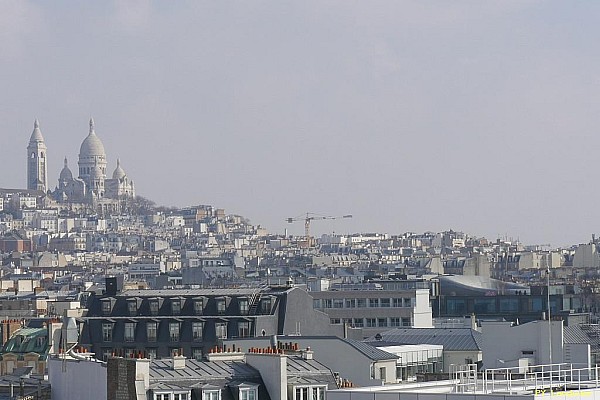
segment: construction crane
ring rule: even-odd
[[[288,223],[291,223],[299,221],[304,221],[305,227],[305,237],[308,243],[310,239],[310,227],[311,221],[316,220],[331,220],[347,218],[352,218],[351,214],[340,216],[326,216],[307,212],[305,215],[294,217],[288,218],[286,219]]]

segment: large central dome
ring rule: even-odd
[[[90,128],[89,135],[85,139],[81,145],[80,150],[80,158],[93,157],[106,157],[105,150],[103,145],[101,141],[97,136],[94,130],[94,123],[93,119],[90,119]]]

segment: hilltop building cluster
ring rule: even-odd
[[[111,178],[107,178],[107,158],[104,145],[96,133],[93,119],[90,119],[88,136],[84,139],[80,147],[78,162],[78,173],[75,178],[68,164],[67,158],[64,159],[64,165],[59,176],[58,184],[54,190],[50,190],[47,169],[48,151],[37,119],[27,148],[27,190],[45,193],[50,201],[55,201],[63,208],[66,204],[72,209],[87,206],[94,210],[103,212],[120,210],[124,200],[135,198],[135,185],[122,168],[119,159]]]

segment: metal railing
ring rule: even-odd
[[[476,364],[458,365],[451,365],[451,376],[454,382],[456,393],[517,393],[532,392],[537,394],[596,388],[600,388],[600,366],[576,368],[573,364],[559,363],[557,364],[550,364],[515,367],[494,368],[478,373]]]

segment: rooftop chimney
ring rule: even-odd
[[[181,355],[177,355],[173,356],[173,370],[178,370],[185,369],[186,367],[186,357]]]
[[[306,349],[301,351],[301,355],[303,359],[308,360],[313,360],[313,357],[314,353],[309,346]]]

